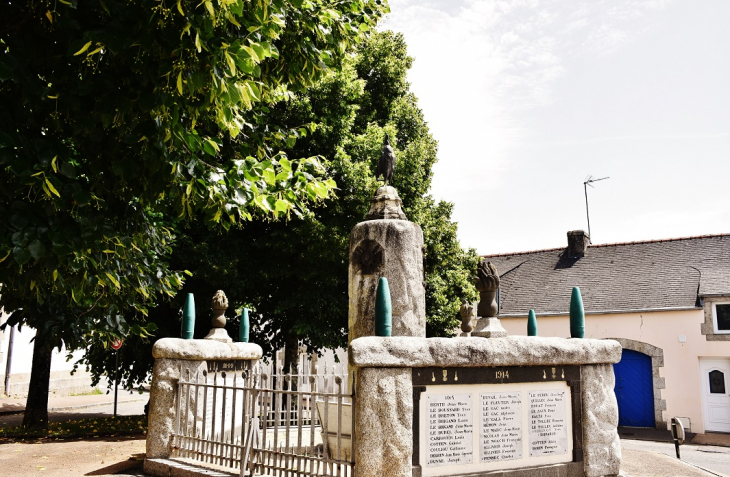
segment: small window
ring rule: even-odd
[[[730,333],[730,303],[716,303],[713,308],[714,314],[715,324],[715,331],[719,333]]]
[[[714,370],[709,373],[709,377],[710,393],[717,394],[725,394],[725,390],[724,373],[718,370]]]

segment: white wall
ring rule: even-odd
[[[35,335],[35,329],[23,325],[21,331],[16,329],[12,351],[12,359],[10,372],[11,382],[16,383],[29,382],[32,368],[33,348],[32,340]],[[73,364],[83,356],[84,350],[73,352],[72,359],[67,361],[66,357],[67,353],[65,347],[60,350],[54,349],[52,356],[51,371],[53,377],[59,378],[70,377],[68,373],[73,369]],[[4,393],[5,376],[8,356],[8,349],[10,338],[10,328],[6,328],[4,331],[0,331],[0,394]],[[84,368],[80,368],[80,372],[73,377],[91,382],[86,377],[82,378]],[[8,314],[0,312],[0,324],[5,324]]]
[[[700,372],[699,361],[701,357],[730,357],[730,341],[708,341],[701,333],[701,326],[704,321],[704,313],[702,309],[683,311],[665,311],[637,313],[586,315],[585,338],[625,338],[650,344],[663,350],[664,366],[659,368],[660,377],[664,377],[666,388],[661,390],[661,398],[666,400],[667,409],[663,413],[663,420],[669,422],[672,416],[690,417],[692,432],[704,432],[702,399],[700,387]],[[566,337],[570,336],[568,316],[537,316],[538,335]],[[505,318],[500,321],[510,335],[526,335],[526,318]],[[680,336],[684,337],[685,341],[680,342]]]

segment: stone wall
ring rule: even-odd
[[[620,471],[621,451],[617,432],[618,412],[617,403],[613,392],[614,380],[612,364],[621,359],[621,345],[611,340],[572,339],[532,337],[478,338],[446,338],[364,337],[352,341],[349,350],[349,363],[355,370],[356,407],[355,412],[355,477],[363,477],[376,475],[399,476],[412,476],[414,471],[412,456],[414,439],[413,428],[414,389],[412,383],[413,369],[425,367],[448,367],[543,366],[576,365],[581,367],[581,383],[583,474],[590,477],[615,476]],[[578,464],[570,462],[563,467],[553,465],[539,468],[542,475],[572,475]],[[517,470],[512,475],[527,475],[524,470]]]

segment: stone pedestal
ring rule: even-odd
[[[150,396],[150,401],[146,450],[146,459],[168,458],[170,454],[170,439],[174,429],[177,406],[177,384],[182,372],[184,377],[195,376],[196,372],[205,370],[207,362],[211,360],[245,360],[256,361],[262,357],[262,348],[258,345],[250,343],[226,343],[214,340],[188,340],[173,338],[165,338],[156,342],[152,352],[155,359]]]
[[[392,307],[392,335],[425,337],[425,283],[423,259],[423,234],[421,228],[415,223],[404,220],[379,219],[366,221],[358,224],[352,229],[350,236],[349,277],[349,341],[364,336],[374,336],[375,298],[379,277],[387,277],[390,288]]]
[[[209,340],[213,340],[225,343],[231,343],[234,341],[229,336],[225,328],[212,328],[209,332],[204,339]]]
[[[507,332],[501,324],[499,318],[495,316],[496,317],[478,317],[473,331],[470,335],[477,337],[492,338],[507,337]]]
[[[401,220],[408,220],[401,208],[402,202],[397,191],[393,186],[383,186],[378,189],[371,201],[371,206],[366,216],[366,220],[388,219]]]

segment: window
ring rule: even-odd
[[[709,377],[710,393],[714,393],[725,394],[725,390],[724,373],[718,370],[714,370],[709,373]]]
[[[730,333],[730,303],[715,303],[713,306],[714,323],[715,333]]]

